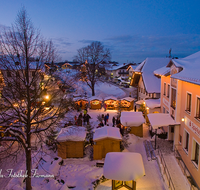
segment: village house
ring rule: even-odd
[[[172,59],[167,65],[167,67],[160,68],[154,72],[157,75],[161,76],[161,108],[162,112],[170,115],[175,122],[181,124],[173,126],[174,125],[168,126],[168,140],[174,140],[174,149],[179,154],[178,160],[186,166],[186,168],[190,174],[191,178],[194,182],[194,185],[200,187],[200,172],[199,168],[200,163],[199,159],[200,147],[200,77],[199,73],[200,67],[200,51],[187,57],[180,59]]]
[[[169,63],[170,59],[171,58],[146,58],[141,64],[136,67],[133,73],[132,79],[130,85],[138,88],[138,100],[150,99],[155,98],[160,98],[160,77],[155,76],[153,72],[157,69],[161,67],[165,66]]]
[[[109,77],[113,82],[115,80],[113,79],[120,77],[128,80],[129,78],[129,81],[131,77],[133,73],[133,72],[137,65],[133,63],[122,63],[124,64],[117,65],[113,65],[113,66],[106,69],[106,72]]]

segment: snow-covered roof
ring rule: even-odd
[[[96,129],[93,137],[93,140],[98,140],[106,138],[112,138],[120,140],[122,140],[121,134],[120,133],[119,128],[115,127],[114,127],[107,126],[103,127]]]
[[[154,71],[162,67],[167,66],[170,60],[170,58],[146,58],[146,60],[141,63],[141,64],[134,70],[142,73],[142,76],[146,90],[149,93],[160,93],[160,90],[161,82],[160,78],[159,78],[154,75]]]
[[[88,99],[89,101],[96,100],[102,101],[103,99],[97,96],[93,96]]]
[[[107,96],[109,97],[105,97],[104,100],[111,100],[109,99],[113,100],[117,100],[117,98],[113,96]]]
[[[88,101],[88,98],[86,97],[74,97],[74,99],[73,97],[74,101],[85,100],[83,101]]]
[[[161,113],[152,113],[147,115],[150,123],[152,124],[150,125],[154,128],[152,129],[157,129],[159,127],[173,125],[177,125],[181,123],[176,123],[169,114]]]
[[[169,68],[165,66],[163,67],[162,67],[158,69],[153,72],[155,75],[166,75],[170,74],[170,68]]]
[[[116,66],[108,67],[107,70],[112,71],[113,70],[117,70],[125,66],[130,65],[130,63],[124,63]],[[133,66],[132,64],[131,66]]]
[[[135,100],[135,98],[129,97],[125,97],[120,100],[125,100],[130,102]]]
[[[142,112],[135,112],[123,111],[125,112],[121,112],[121,118],[120,116],[121,124],[125,126],[130,127],[134,126],[137,127],[144,123],[145,122]]]
[[[86,137],[86,131],[84,127],[72,126],[68,126],[70,127],[62,128],[58,135],[57,140],[58,141],[60,142],[65,141],[84,141]]]
[[[150,108],[151,109],[158,107],[160,107],[160,99],[146,99],[148,100],[144,100],[146,104],[146,106]]]
[[[134,103],[140,105],[143,104],[144,100],[139,100]]]
[[[176,67],[180,67],[184,69],[181,72],[171,75],[171,78],[179,79],[185,81],[200,85],[200,77],[199,73],[200,67],[200,51],[181,59],[172,59],[172,61]]]
[[[103,174],[106,178],[114,180],[129,181],[133,180],[135,181],[145,175],[145,171],[143,161],[141,154],[137,153],[129,152],[111,152],[106,154],[103,170]]]

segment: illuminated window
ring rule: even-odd
[[[187,93],[187,98],[186,111],[190,113],[191,111],[191,94]]]
[[[176,107],[176,90],[172,88],[171,89],[171,107],[175,109]]]

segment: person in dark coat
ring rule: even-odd
[[[84,114],[83,117],[83,125],[84,123],[84,126],[87,121],[87,114]]]
[[[89,121],[91,118],[92,117],[88,114],[87,113],[86,118],[87,125],[89,125]]]
[[[104,118],[104,125],[106,125],[107,121],[107,115],[105,115]]]
[[[115,126],[115,122],[116,120],[114,116],[113,117],[112,119],[113,127]]]

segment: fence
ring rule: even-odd
[[[175,156],[178,163],[183,173],[187,178],[190,185],[190,190],[200,190],[200,186],[199,188],[195,181],[193,177],[186,166],[182,158],[180,153],[179,152],[181,149],[182,151],[182,146],[179,144],[177,144],[176,146],[175,144],[174,155]]]
[[[158,154],[160,158],[160,163],[158,163],[160,170],[162,177],[164,180],[165,181],[167,182],[168,186],[169,189],[174,190],[175,190],[174,184],[173,183],[169,172],[167,168],[167,166],[164,159],[163,155],[160,149],[159,148],[158,146]],[[158,162],[158,158],[157,161]]]

